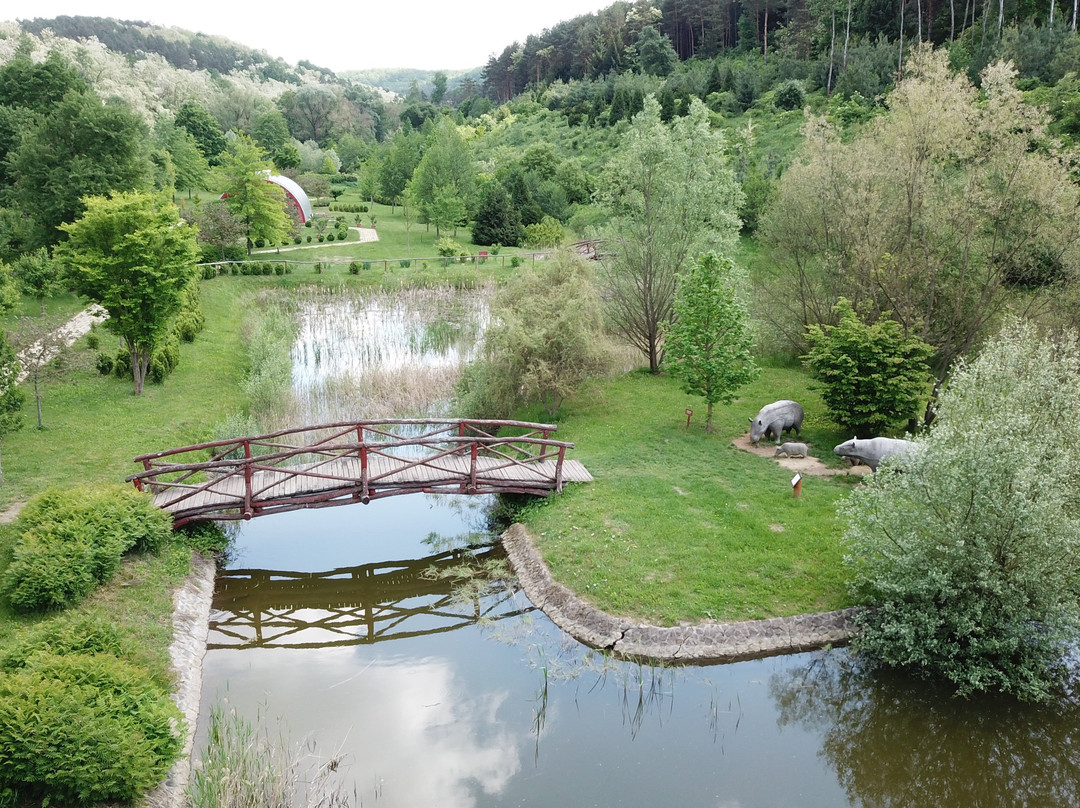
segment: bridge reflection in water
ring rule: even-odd
[[[505,555],[498,544],[481,551],[457,549],[414,560],[381,562],[320,572],[299,572],[241,569],[220,571],[218,575],[210,620],[209,649],[286,648],[305,649],[354,646],[448,632],[469,625],[522,615],[536,609],[517,596],[517,587],[506,581],[474,578],[466,591],[456,576],[441,574],[464,565],[475,567]]]

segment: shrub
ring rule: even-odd
[[[325,235],[321,233],[317,235],[317,239],[319,243],[323,243],[325,240]]]
[[[0,651],[0,670],[8,672],[23,668],[32,663],[34,657],[43,654],[62,656],[81,654],[95,655],[107,654],[133,662],[137,662],[137,643],[133,641],[129,633],[120,628],[115,621],[100,612],[71,612],[43,621],[20,633]]]
[[[306,242],[310,244],[312,240],[312,237],[309,233],[306,237]]]
[[[95,364],[96,368],[101,375],[108,375],[112,372],[114,364],[114,359],[104,352],[99,352]]]
[[[261,274],[264,276],[270,276],[273,272],[273,265],[267,262],[266,262],[261,265]]]
[[[802,82],[796,79],[790,79],[780,84],[775,91],[773,105],[780,110],[801,110],[805,106],[806,98]]]
[[[455,257],[462,253],[463,249],[462,246],[452,239],[447,237],[443,237],[437,241],[435,245],[438,255],[444,257]]]
[[[202,277],[205,281],[216,277],[218,273],[218,269],[216,265],[208,264],[202,267]]]
[[[520,256],[515,255],[511,257],[511,267],[516,268],[520,266],[522,262]]]
[[[266,244],[265,239],[261,238],[256,238],[253,245],[257,248],[263,248]]]
[[[811,352],[804,357],[813,375],[821,384],[823,398],[832,419],[866,437],[872,437],[896,422],[914,417],[930,392],[931,376],[928,361],[933,354],[933,348],[915,337],[905,338],[900,324],[883,317],[872,325],[863,324],[847,299],[842,298],[834,309],[840,315],[837,326],[811,325],[808,330]]]
[[[327,241],[332,242],[336,240],[336,236],[335,232],[331,231],[332,232],[327,233],[326,238]]]
[[[489,250],[490,255],[494,256],[498,255],[502,247],[502,245],[498,243],[490,245]]]
[[[302,243],[302,236],[298,235],[293,238],[293,243],[298,245]]]
[[[106,801],[133,802],[162,780],[181,751],[181,739],[172,729],[183,720],[166,689],[153,682],[147,671],[109,655],[39,656],[31,665],[0,678],[0,795],[49,803],[84,805]]]
[[[362,264],[363,269],[366,271],[370,271],[372,267],[371,262],[369,261],[364,261]]]
[[[86,345],[89,350],[98,350],[100,343],[100,338],[94,327],[92,326],[86,337]]]
[[[360,264],[355,261],[351,261],[348,267],[348,273],[355,275],[359,274],[360,270]]]
[[[240,274],[240,268],[237,264],[233,264],[230,269],[230,273],[235,276]]]
[[[316,274],[322,274],[323,266],[321,262],[316,262],[314,266],[314,270]]]
[[[12,559],[3,576],[3,591],[17,612],[63,610],[80,602],[119,567],[123,549],[95,543],[92,529],[71,523],[31,528],[22,534],[13,548]]]
[[[411,268],[412,261],[408,259],[403,259],[399,261],[399,267],[404,268]]]
[[[282,277],[285,273],[285,269],[286,269],[285,265],[281,264],[274,265],[274,274]]]
[[[129,378],[132,373],[131,359],[130,355],[126,349],[120,349],[117,353],[114,361],[113,368],[114,375],[120,378]]]

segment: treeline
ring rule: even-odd
[[[266,52],[247,48],[223,38],[171,29],[153,27],[143,23],[88,16],[64,16],[49,19],[37,18],[19,23],[23,30],[38,35],[48,28],[58,36],[79,40],[95,37],[110,50],[136,57],[146,53],[156,53],[179,70],[203,70],[226,74],[238,70],[251,69],[263,78],[298,85],[303,83],[302,78],[282,59],[269,56]]]
[[[483,93],[498,104],[526,91],[556,82],[595,81],[615,73],[633,72],[664,76],[677,72],[680,61],[720,59],[728,63],[755,57],[763,64],[777,64],[780,73],[798,72],[831,91],[853,67],[859,70],[858,50],[892,50],[892,73],[901,69],[904,47],[923,41],[950,48],[955,67],[966,70],[973,79],[994,59],[1021,57],[1017,62],[1021,78],[1036,76],[1043,82],[1060,77],[1076,66],[1076,7],[1055,7],[1055,0],[1037,4],[1021,0],[1000,0],[995,4],[977,4],[969,0],[935,4],[921,0],[887,3],[876,0],[747,0],[716,3],[703,0],[639,0],[635,3],[617,2],[597,13],[578,16],[506,47],[498,56],[492,55],[483,70]],[[1061,50],[1068,50],[1067,64],[1052,71],[1051,64]],[[854,90],[840,87],[847,95]]]

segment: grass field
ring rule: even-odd
[[[748,420],[762,404],[781,398],[797,398],[805,405],[804,439],[812,443],[812,453],[833,464],[832,447],[842,438],[825,416],[819,397],[806,391],[806,377],[799,369],[770,368],[729,407],[717,408],[713,434],[703,432],[703,414],[695,414],[688,430],[684,409],[705,410],[702,401],[685,395],[671,379],[636,371],[595,386],[566,405],[556,437],[576,443],[572,456],[584,462],[597,481],[568,487],[562,495],[528,508],[521,518],[538,539],[538,546],[556,578],[606,612],[666,625],[710,619],[764,618],[840,608],[847,605],[835,508],[838,499],[849,490],[853,478],[804,478],[801,497],[792,497],[791,473],[770,460],[736,449],[731,439],[747,431]]]

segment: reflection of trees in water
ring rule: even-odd
[[[1080,705],[1074,702],[1045,708],[1003,699],[958,700],[924,682],[867,670],[847,651],[834,651],[815,656],[808,664],[773,675],[768,686],[778,708],[780,725],[797,724],[820,733],[824,739],[821,754],[835,768],[852,804],[904,808],[920,806],[1047,806],[1080,805]]]

